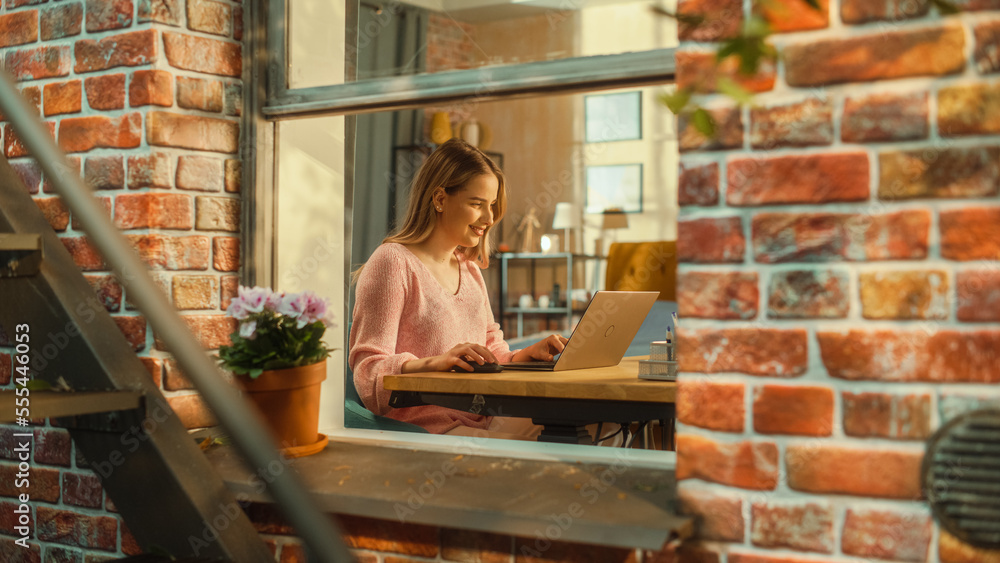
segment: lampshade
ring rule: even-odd
[[[579,227],[581,223],[581,218],[574,203],[568,202],[561,202],[556,204],[553,220],[552,227],[556,229],[566,229]]]
[[[602,229],[613,229],[628,228],[628,223],[627,214],[623,211],[607,210],[603,212],[603,218]]]

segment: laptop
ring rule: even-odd
[[[568,341],[563,352],[553,361],[514,362],[502,364],[505,370],[557,371],[614,366],[620,362],[660,293],[656,291],[598,291],[592,299]]]

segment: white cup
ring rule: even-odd
[[[544,309],[549,308],[550,304],[550,297],[547,295],[541,295],[538,299],[538,307]]]
[[[518,303],[520,308],[525,309],[531,308],[533,304],[533,297],[529,294],[524,294],[520,296]]]

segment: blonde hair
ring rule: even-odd
[[[477,176],[492,174],[498,179],[498,189],[496,201],[491,204],[494,220],[475,247],[463,247],[460,252],[466,259],[476,261],[483,269],[488,267],[492,246],[489,236],[491,228],[499,223],[506,211],[507,197],[504,175],[498,166],[481,150],[458,138],[452,138],[441,145],[428,157],[419,170],[410,191],[406,213],[402,225],[383,239],[382,243],[418,244],[428,239],[437,223],[437,214],[434,208],[433,195],[438,188],[442,188],[449,196],[463,191],[467,183]],[[352,273],[352,284],[356,282],[364,265]]]

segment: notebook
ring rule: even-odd
[[[563,352],[553,362],[514,362],[502,364],[505,370],[558,371],[613,366],[619,363],[659,295],[659,291],[598,291],[592,299],[568,341]]]

